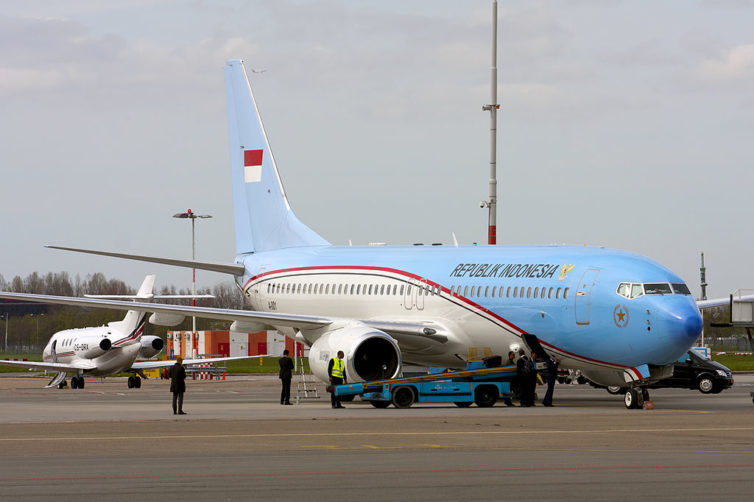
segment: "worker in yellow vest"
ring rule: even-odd
[[[345,370],[344,351],[338,351],[337,356],[331,359],[328,366],[328,373],[331,386],[347,383],[346,372]],[[344,408],[340,401],[340,397],[335,396],[335,392],[331,392],[331,404],[332,408]]]

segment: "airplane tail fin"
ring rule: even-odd
[[[244,254],[293,247],[328,245],[327,241],[298,220],[290,208],[266,135],[242,60],[237,59],[226,62],[225,75],[227,102],[236,243],[237,254]]]
[[[136,338],[142,334],[146,320],[147,313],[133,310],[128,310],[123,320],[108,323],[109,326],[119,329],[123,333],[128,333],[128,339]],[[115,297],[130,298],[139,301],[150,301],[154,298],[153,291],[156,275],[147,275],[141,285],[135,296],[117,295],[107,295],[111,298]],[[93,298],[98,298],[98,295],[86,295]]]

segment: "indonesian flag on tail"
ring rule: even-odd
[[[263,157],[263,150],[244,150],[244,183],[257,182],[261,181]]]

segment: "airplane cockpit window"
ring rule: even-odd
[[[644,288],[645,294],[649,295],[654,294],[672,294],[671,286],[667,283],[645,283]]]
[[[631,291],[630,299],[636,298],[642,296],[644,293],[643,285],[641,284],[632,284]]]
[[[626,298],[630,298],[630,294],[631,286],[629,283],[620,283],[617,289],[617,294]]]
[[[692,294],[686,284],[682,283],[671,283],[672,287],[675,294],[690,295]]]

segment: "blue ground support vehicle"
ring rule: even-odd
[[[430,368],[430,374],[412,377],[339,385],[334,387],[335,395],[342,397],[360,395],[362,399],[368,401],[376,408],[387,408],[391,403],[397,408],[407,408],[416,403],[453,403],[460,407],[466,407],[474,403],[481,407],[492,407],[499,398],[513,397],[511,390],[511,383],[516,374],[516,366],[503,366],[489,367],[483,362],[469,362],[465,370],[455,371],[447,371],[443,368]]]

